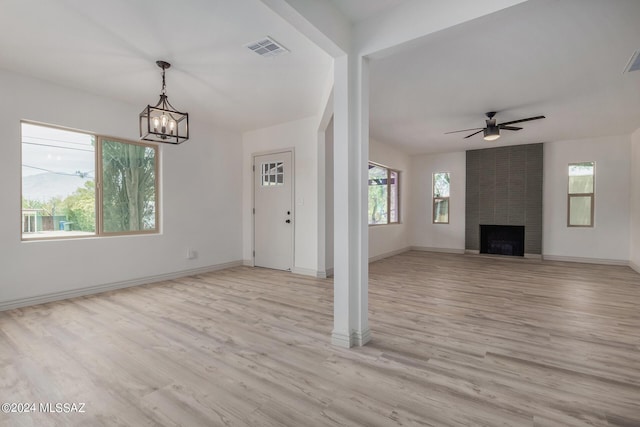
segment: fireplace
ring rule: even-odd
[[[514,256],[524,256],[524,246],[525,226],[490,225],[480,225],[480,253]]]

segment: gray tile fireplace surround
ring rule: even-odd
[[[480,225],[525,226],[524,255],[538,255],[542,254],[543,143],[466,151],[466,215],[465,248],[470,251],[480,252]]]

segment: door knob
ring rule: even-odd
[[[284,222],[289,223],[291,222],[290,219],[288,219]]]

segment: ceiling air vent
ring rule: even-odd
[[[627,65],[624,70],[624,73],[629,72],[636,71],[640,70],[640,50],[634,52],[627,64]]]
[[[277,56],[288,52],[290,51],[270,37],[266,37],[258,41],[247,44],[246,47],[258,54],[265,57]]]

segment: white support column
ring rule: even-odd
[[[368,227],[367,223],[368,185],[368,65],[365,59],[357,55],[344,55],[334,60],[334,241],[334,329],[332,333],[332,343],[341,347],[362,346],[371,339],[368,324]]]

